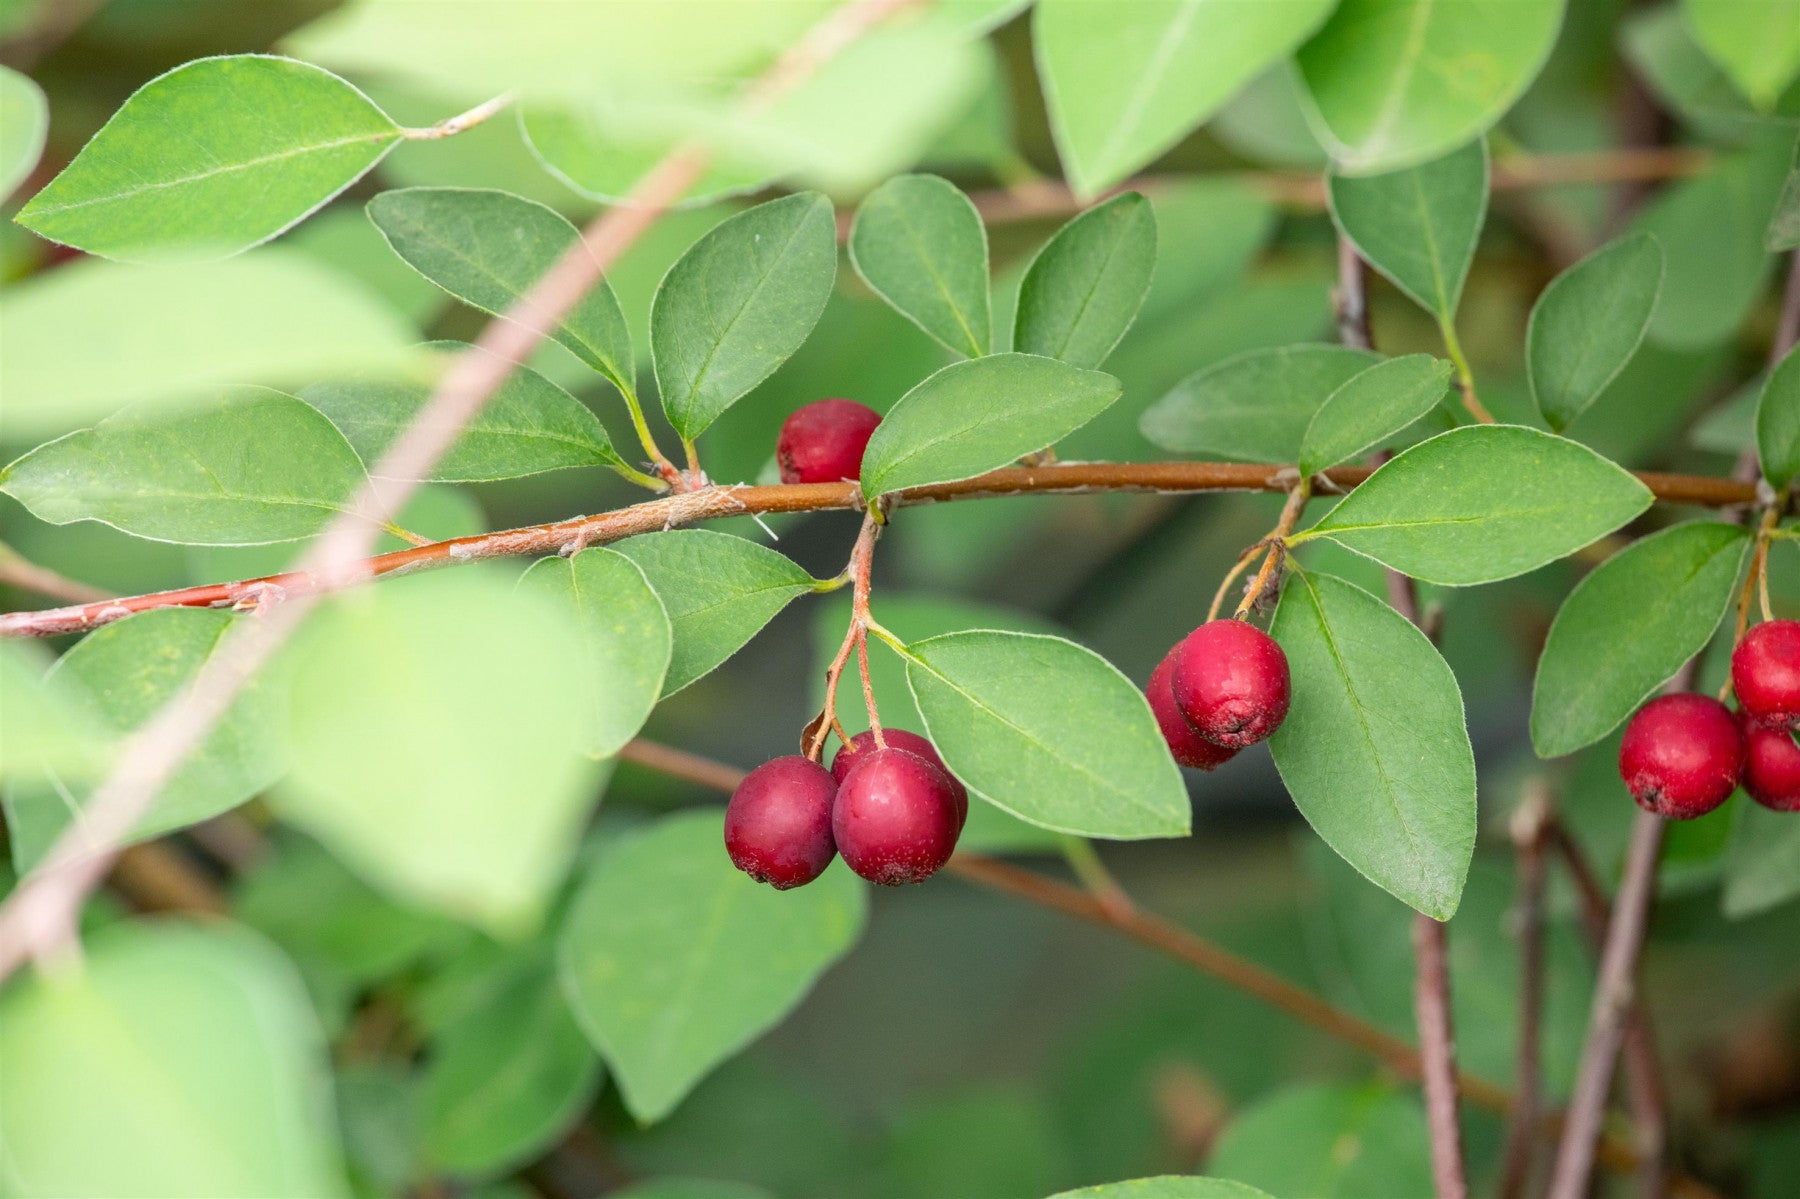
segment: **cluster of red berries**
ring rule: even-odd
[[[776,456],[781,478],[785,484],[835,482],[859,479],[864,451],[882,417],[867,406],[843,398],[827,398],[802,406],[784,421],[778,438]]]
[[[1774,620],[1757,625],[1738,643],[1731,660],[1732,685],[1740,707],[1737,714],[1710,696],[1691,693],[1666,694],[1643,705],[1628,724],[1620,749],[1620,773],[1636,802],[1646,810],[1670,819],[1694,819],[1719,807],[1740,784],[1755,801],[1775,811],[1800,812],[1800,748],[1794,733],[1800,726],[1800,621]]]
[[[1145,692],[1159,727],[1177,763],[1209,771],[1234,757],[1239,751],[1272,735],[1286,716],[1291,696],[1288,660],[1278,643],[1254,626],[1240,619],[1216,619],[1199,626],[1170,650],[1152,673]]]
[[[838,750],[830,769],[796,754],[773,759],[752,771],[735,790],[727,807],[724,830],[726,846],[733,863],[754,879],[783,891],[816,880],[839,852],[853,872],[870,882],[890,886],[922,882],[949,860],[968,815],[968,795],[927,738],[903,730],[883,729],[884,749],[870,730],[858,734]]]

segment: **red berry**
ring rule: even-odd
[[[1646,810],[1669,819],[1691,819],[1708,813],[1724,802],[1738,785],[1744,757],[1743,739],[1734,716],[1725,706],[1707,695],[1679,693],[1657,697],[1641,707],[1628,724],[1620,747],[1620,773],[1635,800]]]
[[[1783,812],[1800,812],[1800,746],[1791,730],[1760,725],[1746,712],[1741,712],[1741,725],[1745,738],[1745,756],[1742,786],[1755,801],[1772,810]]]
[[[818,764],[796,754],[772,759],[750,773],[735,790],[726,809],[724,833],[727,850],[734,864],[752,878],[783,890],[806,884],[821,875],[835,855],[831,811],[838,788],[830,773]]]
[[[968,791],[948,768],[933,743],[923,736],[903,729],[884,728],[883,733],[888,746],[910,752],[922,757],[942,771],[951,783],[957,802],[958,832],[966,822],[968,807]],[[866,730],[853,736],[848,744],[840,747],[832,761],[831,772],[840,785],[854,767],[860,763],[867,752],[878,748],[872,730]]]
[[[845,777],[833,809],[832,826],[837,846],[851,869],[866,880],[885,886],[921,882],[935,872],[950,858],[959,833],[956,798],[950,776],[921,756],[892,746],[866,752]]]
[[[1269,636],[1243,620],[1218,619],[1198,627],[1172,650],[1171,688],[1178,709],[1200,737],[1236,751],[1271,736],[1286,715],[1291,695],[1288,662],[1280,646]]]
[[[1176,762],[1180,765],[1203,770],[1211,770],[1236,756],[1238,750],[1218,745],[1197,733],[1177,707],[1171,684],[1171,677],[1175,655],[1173,648],[1153,671],[1146,689],[1146,696],[1161,732]]]
[[[864,405],[847,399],[829,398],[807,404],[790,415],[782,425],[777,444],[777,460],[782,481],[789,484],[858,480],[864,451],[882,417]]]
[[[1800,620],[1772,620],[1753,626],[1736,648],[1732,656],[1732,685],[1742,708],[1761,724],[1789,728],[1800,726]]]

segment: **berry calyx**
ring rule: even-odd
[[[1770,620],[1752,627],[1733,651],[1731,668],[1733,689],[1742,708],[1760,724],[1786,728],[1800,727],[1800,620]]]
[[[953,853],[959,831],[955,792],[949,776],[928,760],[906,750],[891,747],[865,752],[846,775],[832,812],[832,828],[837,847],[854,873],[875,884],[892,886],[921,882],[940,869]]]
[[[883,734],[888,746],[916,754],[937,767],[951,783],[957,802],[957,827],[959,832],[966,822],[968,807],[968,791],[949,769],[933,743],[925,737],[907,730],[884,727]],[[851,770],[870,752],[878,748],[872,729],[854,735],[849,742],[839,748],[832,761],[831,773],[841,786]]]
[[[1241,749],[1267,738],[1277,729],[1287,713],[1290,699],[1290,674],[1285,653],[1273,639],[1249,623],[1235,619],[1217,619],[1198,627],[1174,648],[1170,683],[1176,705],[1190,726],[1204,739],[1231,750]]]
[[[836,852],[832,832],[832,806],[839,787],[828,771],[804,757],[791,755],[774,759],[753,770],[734,791],[727,806],[724,827],[725,845],[734,864],[753,879],[783,891],[813,881],[827,868]]]
[[[1637,803],[1646,810],[1669,819],[1693,819],[1719,807],[1737,787],[1743,767],[1744,743],[1736,718],[1723,704],[1708,696],[1691,693],[1663,695],[1643,705],[1627,724],[1619,754],[1620,774]]]
[[[1153,671],[1146,687],[1146,695],[1155,719],[1175,761],[1182,766],[1204,770],[1211,770],[1236,756],[1238,750],[1221,746],[1201,736],[1189,723],[1176,704],[1171,683],[1175,652],[1172,648]]]
[[[1742,786],[1754,801],[1777,812],[1800,812],[1800,746],[1791,730],[1760,725],[1746,713],[1740,713],[1745,741],[1745,756]]]
[[[829,398],[810,403],[793,412],[783,424],[778,438],[776,455],[782,481],[788,484],[858,480],[864,451],[882,416],[858,402],[840,398]]]

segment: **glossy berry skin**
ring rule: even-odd
[[[892,747],[867,751],[846,775],[833,808],[832,829],[839,850],[854,873],[875,884],[893,886],[921,882],[940,869],[953,853],[959,831],[956,799],[950,777],[918,754]]]
[[[1757,625],[1749,630],[1732,654],[1732,686],[1741,707],[1762,725],[1791,728],[1800,726],[1800,620],[1771,620]]]
[[[795,754],[774,759],[753,770],[735,790],[727,806],[724,828],[725,844],[733,863],[752,878],[783,891],[815,880],[828,866],[835,854],[830,813],[838,788],[830,773],[818,764]]]
[[[1277,729],[1288,711],[1290,696],[1290,677],[1286,655],[1273,639],[1245,621],[1219,618],[1200,626],[1174,648],[1170,682],[1175,703],[1189,725],[1203,738],[1225,748],[1239,750],[1267,738]]]
[[[1740,713],[1745,742],[1744,789],[1758,803],[1774,811],[1800,813],[1800,746],[1790,730],[1760,725],[1746,713]]]
[[[1706,695],[1679,693],[1657,697],[1640,708],[1627,725],[1619,752],[1620,774],[1637,803],[1649,812],[1670,819],[1692,819],[1708,813],[1724,802],[1738,785],[1743,767],[1744,745],[1736,718],[1724,705]]]
[[[810,403],[793,412],[783,424],[778,438],[776,455],[782,481],[788,484],[858,480],[864,451],[882,417],[866,406],[847,399],[829,398]]]
[[[1175,653],[1172,649],[1153,671],[1146,688],[1146,696],[1160,730],[1176,762],[1183,766],[1204,770],[1211,770],[1236,756],[1238,750],[1224,747],[1208,740],[1195,731],[1176,705],[1171,682]]]
[[[951,783],[957,801],[957,827],[959,832],[966,822],[968,807],[968,793],[966,788],[949,770],[933,743],[923,736],[903,729],[884,728],[883,733],[888,746],[917,754],[941,770]],[[832,761],[831,772],[840,785],[865,754],[878,748],[872,731],[866,730],[855,735],[847,745],[840,747]]]

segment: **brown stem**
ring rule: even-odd
[[[1413,942],[1417,964],[1414,993],[1415,1014],[1421,1041],[1422,1084],[1427,1112],[1434,1188],[1437,1199],[1467,1199],[1467,1186],[1463,1165],[1452,1023],[1446,928],[1444,923],[1418,912],[1413,919]]]
[[[868,668],[866,638],[873,621],[869,605],[873,548],[884,525],[874,512],[866,513],[845,571],[852,584],[852,614],[839,650],[827,672],[825,701],[820,717],[810,727],[814,732],[806,748],[806,755],[815,762],[820,760],[828,731],[836,731],[842,743],[849,741],[836,715],[837,689],[852,649],[858,653],[860,674],[872,731],[878,748],[886,748],[886,741],[880,726]]]
[[[1272,580],[1278,579],[1281,568],[1286,559],[1286,539],[1292,532],[1310,496],[1310,480],[1302,478],[1298,480],[1289,492],[1276,525],[1272,532],[1258,544],[1265,548],[1261,566],[1249,585],[1234,614],[1234,619],[1244,619],[1262,598]]]
[[[109,593],[90,585],[73,580],[24,558],[9,546],[0,542],[0,584],[71,603],[87,603],[105,600]]]
[[[540,556],[703,521],[738,515],[862,509],[858,485],[849,482],[745,487],[711,487],[589,516],[432,543],[362,560],[351,581],[511,556]],[[1010,467],[960,481],[907,489],[884,498],[894,507],[1033,494],[1084,494],[1107,492],[1193,493],[1219,491],[1287,492],[1294,474],[1292,466],[1180,461],[1148,463],[1063,463],[1041,468]],[[45,636],[84,632],[141,611],[170,606],[258,609],[275,599],[315,592],[330,586],[318,577],[298,571],[243,581],[203,585],[61,608],[0,614],[0,637]],[[1754,482],[1712,477],[1642,472],[1637,476],[1658,499],[1675,504],[1731,508],[1755,502]],[[1340,465],[1317,476],[1314,486],[1325,492],[1347,491],[1370,477],[1373,467]]]
[[[1541,1107],[1541,1018],[1544,990],[1544,923],[1543,910],[1549,798],[1541,782],[1533,785],[1513,816],[1510,832],[1514,844],[1518,881],[1514,922],[1520,944],[1520,1006],[1514,1105],[1509,1113],[1501,1176],[1496,1199],[1521,1199],[1531,1178]]]
[[[1586,1194],[1614,1068],[1635,994],[1638,957],[1644,940],[1654,890],[1656,866],[1665,830],[1664,820],[1642,810],[1635,815],[1620,892],[1608,927],[1587,1035],[1550,1186],[1549,1199],[1581,1199]]]

